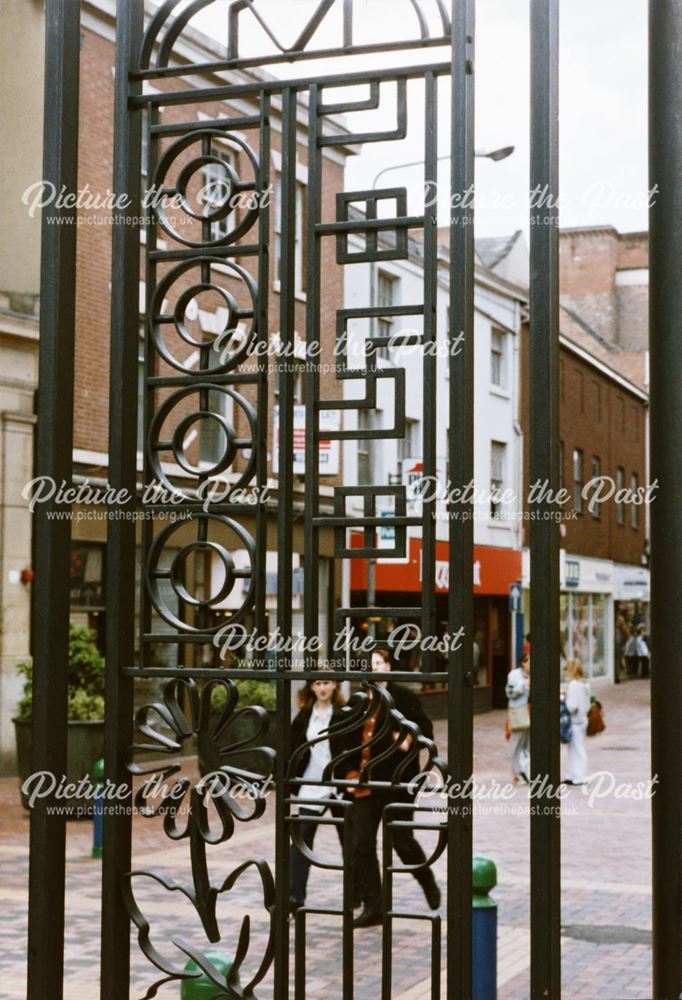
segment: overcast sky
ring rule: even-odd
[[[646,0],[561,0],[560,151],[561,226],[612,224],[621,231],[647,228],[646,79]],[[529,0],[478,0],[476,43],[476,147],[483,150],[514,144],[516,152],[506,161],[477,160],[476,232],[481,236],[504,234],[527,226],[529,115]],[[369,145],[349,162],[346,188],[370,187],[379,169],[422,157],[423,91],[419,83],[411,89],[409,104],[410,133],[406,142]],[[409,30],[414,18],[408,0],[355,0],[356,21],[363,40],[384,40],[395,32]],[[309,0],[257,0],[273,30],[284,43],[292,41],[316,4]],[[220,41],[225,42],[227,0],[219,0],[191,23]],[[422,186],[420,167],[390,171],[377,186],[405,184],[411,192],[411,209],[417,210]],[[380,113],[366,114],[362,127],[390,127],[396,110],[392,95],[387,88]],[[312,61],[292,68],[266,67],[277,75],[311,76],[316,72],[343,72],[338,66]],[[447,91],[444,83],[439,101],[439,154],[449,149]],[[447,221],[448,163],[440,171],[439,221]],[[332,14],[319,30],[319,44],[329,44],[338,38],[339,23]],[[353,63],[353,69],[395,64],[396,54],[360,58]],[[424,49],[417,58],[421,63],[444,56]],[[435,8],[434,0],[423,0],[424,9]],[[255,30],[251,41],[263,48]]]

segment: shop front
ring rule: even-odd
[[[561,549],[560,558],[560,638],[561,662],[563,669],[568,659],[575,658],[581,661],[586,677],[594,679],[612,677],[613,647],[612,611],[614,586],[614,564],[610,561],[574,555]],[[531,627],[530,608],[530,562],[528,549],[523,552],[524,631],[529,632]]]
[[[517,550],[478,545],[474,547],[473,578],[474,602],[474,629],[473,633],[476,707],[480,711],[506,704],[504,689],[507,673],[511,669],[512,635],[509,601],[510,586],[521,579],[521,552]],[[375,563],[375,604],[379,607],[415,607],[420,602],[414,595],[422,592],[422,539],[412,536],[408,541],[408,556],[404,559],[378,559]],[[438,541],[436,551],[436,605],[438,635],[456,632],[458,627],[448,623],[447,600],[449,589],[449,544],[445,541]],[[351,603],[361,607],[367,603],[367,560],[356,559],[351,563]],[[400,668],[419,670],[419,656],[415,653]],[[381,622],[376,632],[380,638],[387,634],[391,623]],[[443,656],[437,668],[445,669],[446,662]]]
[[[642,566],[619,564],[614,564],[614,677],[617,683],[634,675],[631,667],[629,670],[625,657],[625,648],[628,640],[640,625],[644,626],[647,645],[650,650],[649,623],[649,569]]]

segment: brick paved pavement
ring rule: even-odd
[[[571,789],[566,800],[562,824],[562,916],[563,996],[592,1000],[646,1000],[651,996],[650,899],[650,827],[648,802],[610,796],[591,804],[580,789]],[[498,865],[499,884],[494,894],[499,905],[498,982],[500,1000],[526,1000],[529,988],[528,791],[519,787],[507,803],[478,803],[475,815],[475,849],[491,856]],[[0,924],[5,945],[0,956],[0,997],[17,1000],[25,995],[25,952],[28,819],[19,805],[15,781],[0,780],[0,866]],[[65,1000],[98,1000],[99,863],[89,858],[91,824],[70,823],[68,837],[66,975]],[[588,744],[591,772],[612,771],[618,783],[647,781],[649,763],[648,684],[642,680],[603,691],[608,730]],[[428,968],[429,922],[403,919],[394,925],[394,1000],[426,1000],[431,997]],[[309,1000],[337,1000],[340,996],[340,918],[313,916],[309,930],[307,980]],[[157,821],[136,817],[134,825],[135,864],[178,878],[186,871],[187,843],[174,844],[163,836]],[[208,849],[213,872],[227,872],[248,857],[261,856],[272,862],[274,848],[271,805],[262,820],[239,826],[230,843]],[[475,719],[475,765],[477,781],[508,780],[508,747],[503,738],[504,713],[497,712]],[[155,937],[162,943],[178,933],[189,938],[182,899],[155,888],[140,894]],[[379,997],[381,930],[374,928],[355,932],[356,1000]],[[226,928],[224,946],[228,953],[244,911],[258,912],[258,879],[245,874],[238,890],[218,908]],[[315,869],[311,874],[308,905],[338,906],[340,873]],[[410,876],[401,876],[396,882],[396,908],[427,912],[420,889]],[[141,997],[156,976],[133,942],[133,997]],[[321,851],[336,853],[335,833],[327,828],[318,835]],[[265,924],[254,919],[254,955],[265,940]],[[160,988],[160,1000],[179,997],[177,984]],[[267,979],[257,994],[267,1000],[272,996],[271,980]],[[435,864],[439,880],[444,884],[445,858]],[[444,723],[436,724],[436,737],[443,749]]]

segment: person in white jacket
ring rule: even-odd
[[[585,742],[587,723],[587,716],[590,706],[590,691],[588,683],[584,679],[582,663],[576,659],[569,659],[566,665],[565,672],[567,683],[565,699],[567,707],[571,717],[572,729],[572,737],[568,745],[568,761],[569,777],[567,783],[574,785],[582,785],[588,780],[587,757]]]
[[[508,675],[505,690],[509,707],[509,722],[512,744],[512,769],[514,783],[529,782],[530,760],[530,717],[528,711],[530,695],[530,653],[525,653],[522,658],[519,667],[511,670]]]

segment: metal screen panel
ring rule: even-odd
[[[307,638],[326,621],[333,637],[360,620],[417,617],[425,637],[436,636],[436,538],[433,501],[411,511],[403,486],[335,481],[330,494],[321,490],[320,443],[401,438],[405,432],[405,370],[376,364],[379,318],[416,317],[416,345],[436,341],[437,220],[434,206],[410,216],[405,188],[331,191],[326,155],[341,147],[404,140],[410,127],[413,91],[422,102],[424,179],[435,182],[438,151],[451,150],[451,194],[468,190],[474,181],[474,0],[406,4],[411,20],[401,41],[357,42],[353,0],[315,2],[291,46],[276,38],[256,2],[237,0],[227,6],[225,58],[196,63],[180,48],[189,20],[214,0],[164,0],[145,26],[142,2],[117,4],[114,189],[130,196],[126,216],[142,214],[142,151],[148,184],[179,198],[184,221],[180,228],[163,207],[153,206],[142,245],[139,228],[117,215],[113,235],[109,474],[111,486],[136,496],[138,420],[142,421],[144,480],[171,489],[133,500],[108,524],[106,778],[129,789],[159,845],[186,845],[186,873],[177,879],[147,867],[134,871],[131,815],[106,813],[104,836],[101,997],[110,1000],[129,996],[131,931],[148,964],[147,997],[191,979],[187,958],[212,977],[217,997],[305,997],[309,935],[321,916],[334,918],[341,940],[337,996],[355,995],[352,871],[333,858],[313,854],[313,864],[338,870],[342,886],[337,907],[288,912],[289,845],[304,847],[292,805],[299,785],[290,729],[293,683],[329,675],[358,683],[341,730],[355,753],[362,745],[363,726],[378,703],[413,744],[408,758],[462,783],[473,767],[473,663],[471,642],[451,650],[445,666],[427,653],[420,678],[448,687],[448,756],[397,711],[374,673],[371,681],[349,657],[322,676],[314,648],[297,659],[281,649],[267,662],[219,663],[213,651],[225,625],[249,625],[257,638],[276,630],[290,640],[300,621]],[[429,922],[429,950],[422,957],[432,996],[471,997],[471,803],[447,814],[392,804],[383,815],[384,910],[381,958],[381,996],[389,1000],[396,984],[395,929],[405,917]],[[682,7],[673,2],[652,13],[652,175],[666,174],[661,208],[652,209],[652,284],[654,416],[662,429],[653,458],[662,480],[677,477],[676,426],[667,421],[665,407],[680,400],[670,265],[680,238],[674,176],[680,165],[678,64],[659,58],[682,29]],[[75,228],[44,224],[38,471],[69,479],[72,402]],[[655,991],[668,997],[679,987],[679,681],[660,673],[654,680],[654,767],[666,789],[654,804]],[[64,770],[68,521],[48,521],[42,508],[35,523],[45,571],[36,581],[34,769]],[[558,218],[554,200],[531,228],[531,479],[558,483]],[[551,504],[539,504],[531,530],[534,673],[532,732],[534,775],[558,783],[558,531]],[[468,483],[473,473],[473,214],[460,199],[450,223],[450,329],[462,348],[449,357],[449,478],[454,487]],[[28,995],[62,997],[65,819],[39,808],[32,814]],[[403,558],[410,530],[421,532],[423,593],[415,607],[323,606],[313,572],[324,551],[332,567],[367,559],[370,590],[379,526],[393,530],[393,555]],[[46,180],[76,187],[78,8],[67,0],[47,0]],[[550,807],[531,818],[531,995],[560,996],[560,824]],[[558,0],[531,0],[531,186],[558,195]],[[135,886],[144,879],[171,909],[181,901],[210,943],[222,941],[218,902],[245,878],[256,879],[260,905],[241,924],[231,973],[224,974],[184,935],[158,942]],[[323,275],[330,262],[338,269],[407,258],[411,233],[419,235],[423,256],[423,294],[419,300],[385,308],[372,298],[352,309],[340,302],[330,323]],[[446,928],[438,914],[395,911],[392,842],[406,824],[435,838],[427,866],[447,852]],[[678,623],[667,597],[679,577],[677,492],[667,491],[653,536],[655,648],[659,662],[676,663]],[[461,505],[450,510],[448,625],[472,634],[473,519]],[[324,342],[337,361],[335,389],[310,365],[304,378],[305,484],[302,493],[294,459],[299,387],[286,355],[296,349],[305,274],[305,342]],[[278,206],[262,199],[233,213],[218,204],[193,213],[189,193],[197,173],[222,179],[232,193],[263,195],[272,184],[274,118],[280,135]],[[256,855],[218,873],[211,859],[220,844],[237,845],[267,814],[275,817],[272,859]],[[214,771],[253,784],[272,775],[275,792],[245,814],[226,791],[210,804],[201,776]],[[435,359],[424,350],[424,474],[436,472]],[[359,124],[342,131],[330,119],[376,111],[390,88],[395,95],[395,126],[379,133]],[[241,705],[236,681],[265,678],[275,684],[275,712]],[[350,365],[343,349],[348,324],[361,319],[371,324],[363,367]],[[143,777],[160,772],[181,793],[186,813],[141,791]],[[223,319],[207,336],[192,333],[192,301],[206,295]],[[392,383],[393,415],[384,427],[367,425],[383,381]],[[352,849],[353,805],[346,801],[322,823],[341,828],[344,850]],[[255,18],[270,47],[260,55],[241,52],[246,18]],[[392,56],[389,68],[345,72],[344,59],[375,52]],[[276,494],[254,508],[239,491],[266,489],[273,451],[278,450]],[[302,121],[307,131],[307,197],[299,198],[296,164]],[[404,788],[405,759],[382,781],[368,773],[368,789]],[[347,789],[343,752],[329,763],[324,782]],[[282,63],[302,69],[284,81],[250,70]],[[447,89],[451,107],[450,134],[439,137],[438,105]],[[441,47],[442,61],[410,66],[408,52]],[[212,479],[227,474],[237,495],[217,496],[209,490]],[[264,358],[276,323],[280,348],[272,371]],[[368,96],[353,101],[335,90],[362,83]],[[306,72],[311,59],[329,59],[330,75]],[[335,17],[337,43],[318,42]],[[137,395],[140,350],[144,403],[140,418]],[[216,690],[224,696],[217,723],[210,710]],[[333,409],[344,418],[335,431],[323,422]],[[379,500],[392,499],[393,517],[380,517]],[[139,279],[145,282],[145,317],[140,326]],[[230,733],[238,718],[247,721],[245,734]],[[143,511],[139,538],[131,515]],[[141,707],[138,692],[157,687]],[[272,293],[276,258],[279,304]]]

